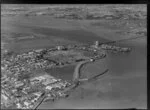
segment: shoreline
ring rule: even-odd
[[[86,79],[84,80],[85,79],[80,79],[80,71],[83,66],[88,63],[92,63],[91,62],[90,60],[86,60],[86,61],[79,62],[75,68],[74,71],[73,75],[73,79],[71,80],[73,80],[73,84],[71,85],[67,88],[62,91],[62,93],[69,92],[70,92],[74,89],[79,85],[79,82],[84,81],[88,81]],[[42,100],[43,102],[46,96],[46,93],[44,93],[43,97],[41,97],[38,103],[36,103],[34,107],[33,108],[33,109],[37,109],[42,103]]]
[[[90,63],[90,61],[88,59],[87,61],[79,62],[75,68],[74,71],[73,77],[73,81],[79,81],[80,75],[80,71],[83,66],[88,63]]]
[[[71,80],[73,80],[73,84],[71,85],[67,88],[62,91],[62,93],[69,92],[69,93],[73,91],[72,90],[79,86],[82,82],[85,83],[83,82],[87,82],[97,78],[98,77],[108,72],[110,70],[107,69],[103,72],[100,74],[94,75],[93,77],[89,78],[84,78],[80,79],[80,73],[81,75],[80,71],[82,67],[89,63],[95,62],[100,60],[102,58],[98,59],[94,60],[96,61],[85,60],[87,61],[82,61],[78,63],[74,70],[75,70],[73,75],[73,79]],[[39,106],[38,107],[34,107],[34,108],[38,108],[40,105],[41,104],[42,104],[41,100],[42,102],[45,98],[43,97],[45,97],[44,95],[41,99],[40,103],[39,101]],[[47,103],[51,101],[52,100],[45,102]],[[55,100],[54,98],[53,103]],[[37,103],[36,105],[38,105]]]

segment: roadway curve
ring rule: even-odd
[[[75,82],[79,81],[80,75],[80,71],[83,66],[84,65],[92,61],[88,60],[87,60],[85,61],[79,62],[75,68],[73,76],[73,80],[71,81]]]

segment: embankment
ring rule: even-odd
[[[75,68],[73,76],[73,82],[75,82],[79,80],[80,74],[80,70],[83,66],[84,65],[90,62],[91,61],[87,60],[79,63],[78,64]]]

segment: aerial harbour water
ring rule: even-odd
[[[146,39],[147,35],[146,24],[146,5],[77,5],[2,5],[1,44],[2,42],[1,55],[1,84],[2,88],[1,93],[1,108],[12,109],[12,108],[33,109],[69,109],[74,108],[79,109],[83,108],[86,109],[110,109],[131,108],[146,109],[147,105],[147,65],[147,43]]]
[[[127,105],[132,108],[136,107],[141,108],[146,107],[146,101],[147,99],[145,94],[146,94],[146,67],[146,56],[145,58],[146,52],[146,48],[145,50],[146,45],[140,43],[141,46],[133,40],[134,41],[129,41],[125,43],[119,44],[122,45],[127,45],[133,47],[133,51],[130,53],[123,54],[119,55],[111,53],[108,54],[105,60],[105,66],[99,67],[98,68],[94,67],[94,68],[87,65],[89,67],[84,67],[86,74],[88,70],[95,71],[101,71],[105,69],[103,68],[109,68],[109,74],[99,81],[99,83],[103,83],[103,85],[102,84],[100,85],[101,89],[98,89],[101,91],[101,95],[95,100],[88,98],[89,96],[83,96],[81,97],[85,97],[81,100],[85,102],[81,104],[80,96],[79,94],[78,98],[72,99],[64,99],[61,101],[56,101],[56,103],[52,103],[46,102],[39,106],[39,108],[43,108],[43,107],[47,108],[51,107],[52,108],[62,108],[60,107],[67,108],[76,108],[77,105],[80,109],[88,103],[88,101],[92,101],[91,105],[86,108],[92,107],[90,108],[99,108],[101,105],[101,108],[105,108],[104,102],[105,104],[105,102],[109,103],[110,108],[116,108],[111,100],[112,98],[117,104],[119,100],[120,106],[118,107],[123,108]],[[87,91],[91,90],[95,90],[95,88],[90,87],[95,85],[91,85],[92,86],[83,86],[81,87],[86,88]],[[109,86],[111,87],[104,87],[107,83],[112,85]],[[100,61],[96,63],[102,66],[102,62]],[[99,102],[103,103],[97,106],[98,102]],[[109,92],[103,92],[104,90],[106,91],[107,90]],[[77,103],[74,106],[73,103]],[[109,90],[108,88],[113,88]],[[96,106],[94,106],[94,102],[95,103]],[[69,106],[67,106],[68,104],[69,102]],[[104,101],[100,100],[103,99]],[[136,60],[139,59],[141,60]],[[91,65],[93,64],[88,64]],[[123,88],[118,88],[121,87]]]

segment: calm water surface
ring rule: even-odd
[[[146,91],[147,84],[146,86],[147,80],[146,82],[147,76],[147,46],[146,39],[136,39],[138,40],[134,40],[118,44],[118,45],[132,48],[132,52],[127,54],[116,54],[108,53],[107,57],[105,60],[106,67],[109,68],[109,73],[108,77],[102,78],[94,84],[92,84],[88,86],[82,87],[87,89],[82,91],[86,94],[78,94],[72,98],[68,99],[63,100],[63,103],[62,101],[53,103],[44,103],[38,108],[94,108],[114,108],[118,107],[119,108],[132,107],[145,108],[146,106],[146,99],[147,95]],[[49,28],[50,29],[40,28],[33,28],[33,29],[30,27],[28,28],[37,33],[45,35],[51,35],[71,40],[74,40],[78,42],[89,43],[93,43],[93,41],[97,40],[97,39],[103,42],[107,41],[106,40],[101,38],[98,36],[92,33],[87,33],[87,31],[78,30],[68,31],[61,30]],[[47,47],[51,46],[50,42],[45,39],[43,40],[39,39],[41,40],[36,40],[36,42],[32,41],[28,41],[24,43],[15,43],[11,45],[7,48],[12,48],[22,50],[30,48],[30,49],[43,47]],[[60,68],[49,70],[47,70],[50,74],[55,76],[56,77],[68,80],[72,79],[72,75],[74,70],[74,66],[70,66],[68,67]],[[88,71],[95,70],[92,72],[97,72],[101,71],[101,67],[100,66],[102,62],[100,60],[98,65],[97,63],[97,68],[92,67],[87,69],[86,71]],[[85,96],[85,98],[80,99],[80,96]],[[88,90],[92,91],[94,92],[88,92],[90,91]],[[87,98],[90,97],[90,99]],[[92,95],[95,94],[94,96]]]
[[[76,65],[68,65],[70,66],[60,67],[49,69],[47,69],[46,72],[55,77],[63,80],[71,81],[72,79],[75,66]]]
[[[147,74],[147,46],[146,39],[138,39],[136,40],[130,41],[118,44],[119,45],[127,47],[131,47],[133,49],[131,53],[121,54],[114,54],[110,53],[108,54],[106,59],[105,60],[106,68],[109,68],[109,75],[108,75],[100,80],[95,82],[95,83],[83,86],[84,90],[80,89],[75,91],[77,92],[72,94],[69,99],[65,99],[57,101],[53,103],[45,103],[41,104],[39,108],[91,108],[129,108],[133,107],[138,108],[146,108],[147,104]],[[95,72],[97,71],[101,71],[101,70],[100,66],[99,68],[94,68]],[[98,61],[99,65],[101,65],[101,61]],[[92,69],[88,67],[90,69],[89,71]]]

